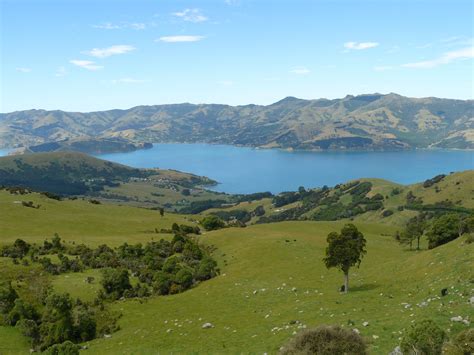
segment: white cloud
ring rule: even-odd
[[[55,74],[56,77],[62,77],[66,75],[67,73],[66,69],[64,69],[66,68],[62,66],[58,68]]]
[[[109,22],[105,22],[97,25],[92,25],[93,28],[103,29],[106,30],[127,29],[127,28],[137,30],[143,30],[148,26],[144,23],[131,23],[125,22],[127,23],[116,24]]]
[[[372,48],[379,46],[379,43],[375,42],[346,42],[345,44],[344,42],[344,47],[349,50],[362,50]]]
[[[294,68],[290,70],[290,74],[291,73],[299,75],[307,75],[311,72],[310,71],[308,68],[300,66],[301,67],[294,67]]]
[[[142,23],[131,23],[130,22],[129,27],[135,30],[144,30],[146,28],[146,24]]]
[[[70,63],[85,69],[89,70],[94,71],[98,70],[103,69],[103,66],[96,65],[95,62],[86,60],[70,60]]]
[[[184,21],[196,23],[204,22],[208,20],[208,18],[201,13],[201,10],[194,8],[196,9],[189,9],[189,8],[179,12],[172,13],[174,14],[173,15],[180,18],[184,20]]]
[[[196,42],[201,40],[205,38],[204,36],[194,35],[178,35],[174,36],[164,36],[154,41],[158,42],[158,41],[170,43],[187,42]]]
[[[121,79],[112,80],[112,83],[115,84],[125,83],[126,84],[138,84],[148,82],[147,80],[136,79],[132,78],[119,78]]]
[[[408,68],[432,68],[459,60],[464,60],[474,58],[474,46],[469,47],[454,51],[447,52],[437,58],[431,60],[409,63],[401,65]]]
[[[33,70],[31,68],[23,67],[18,67],[17,66],[16,71],[23,73],[29,73]]]
[[[84,52],[84,54],[99,58],[105,58],[113,55],[124,54],[129,52],[135,50],[135,47],[128,45],[115,45],[110,47],[104,48],[93,48],[92,50]]]
[[[393,68],[393,66],[375,66],[373,69],[376,71],[380,72],[383,71],[392,70]]]
[[[119,29],[122,27],[120,26],[115,24],[109,23],[111,22],[107,22],[97,25],[92,25],[92,27],[100,29],[110,30]]]

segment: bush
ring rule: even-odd
[[[15,305],[15,301],[18,297],[18,295],[9,282],[7,283],[0,283],[0,324],[5,323],[5,318]]]
[[[193,283],[193,276],[191,272],[189,270],[185,269],[180,269],[176,274],[174,278],[174,282],[182,287],[183,291],[191,287]]]
[[[360,355],[367,354],[367,347],[361,336],[352,330],[344,329],[338,326],[326,326],[324,325],[314,329],[304,331],[296,335],[283,349],[280,353],[285,355],[296,354],[307,354],[330,355],[338,354],[355,355]]]
[[[122,269],[113,269],[109,268],[102,271],[102,279],[101,283],[107,295],[111,296],[112,299],[117,299],[123,296],[124,291],[132,288],[129,278],[129,274],[128,270]]]
[[[171,279],[170,275],[164,272],[157,272],[154,277],[153,288],[154,292],[159,295],[165,295],[169,294],[171,285]]]
[[[44,354],[49,355],[79,355],[79,352],[80,346],[75,344],[70,341],[66,341],[62,343],[54,345],[48,348],[44,353]]]
[[[446,339],[446,333],[431,320],[423,320],[412,325],[405,335],[400,345],[403,354],[436,355],[442,353],[442,349],[444,342]]]
[[[32,338],[32,343],[36,342],[39,338],[39,330],[38,326],[36,322],[30,319],[22,319],[16,323],[16,327],[20,332],[24,336]]]
[[[428,247],[431,249],[449,242],[459,237],[461,230],[461,220],[458,214],[446,214],[436,219],[432,224],[430,228],[427,233],[429,243]]]
[[[214,215],[210,215],[205,217],[201,220],[201,224],[204,228],[205,229],[209,231],[214,230],[216,230],[224,227],[225,225],[224,221],[223,221],[218,217]]]
[[[465,355],[474,354],[474,328],[470,328],[472,329],[467,329],[458,334],[446,347],[443,353],[450,355]]]

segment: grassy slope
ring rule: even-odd
[[[328,232],[341,227],[341,223],[288,222],[276,224],[253,226],[246,229],[230,229],[207,234],[203,240],[218,247],[220,266],[227,260],[227,266],[223,266],[221,276],[181,295],[154,298],[142,304],[136,301],[121,302],[116,306],[124,315],[121,321],[122,330],[109,339],[100,339],[91,343],[91,350],[102,353],[198,352],[209,353],[249,351],[254,353],[275,352],[297,329],[295,325],[279,331],[271,331],[275,327],[285,327],[292,320],[298,320],[310,327],[324,323],[345,325],[350,318],[365,337],[370,337],[372,353],[386,353],[398,343],[399,332],[414,320],[426,317],[433,318],[446,328],[450,328],[449,319],[453,314],[467,316],[471,310],[466,297],[458,294],[469,291],[474,263],[470,258],[474,245],[464,246],[458,241],[432,251],[424,251],[418,254],[401,250],[391,239],[379,235],[388,232],[387,228],[374,225],[359,225],[368,238],[368,254],[360,269],[352,272],[352,292],[347,295],[338,294],[337,289],[342,282],[342,275],[335,270],[327,271],[321,261],[326,243],[325,238]],[[430,302],[428,307],[420,308],[414,304],[439,295],[441,287],[455,287],[445,299]],[[203,322],[212,322],[216,327],[209,330],[200,329]],[[405,309],[401,302],[411,303],[414,309]],[[361,326],[364,321],[371,322],[368,328]],[[372,335],[381,337],[373,340]]]
[[[164,235],[154,233],[154,228],[170,228],[173,222],[192,224],[189,217],[175,214],[165,213],[164,217],[160,217],[158,211],[154,211],[124,206],[116,206],[108,204],[95,205],[83,200],[73,200],[57,201],[35,193],[26,195],[13,195],[5,191],[0,191],[0,243],[12,242],[17,238],[22,238],[27,241],[38,241],[52,237],[54,233],[58,233],[66,241],[84,242],[91,245],[97,245],[105,243],[114,246],[118,245],[126,241],[130,243],[147,241],[153,238],[160,239]],[[32,201],[36,204],[41,204],[41,209],[36,209],[24,207],[17,201]]]
[[[350,318],[369,340],[373,353],[386,353],[397,344],[400,331],[414,319],[428,317],[433,318],[446,328],[450,327],[449,318],[454,315],[466,316],[473,310],[466,302],[472,287],[468,281],[474,279],[473,244],[466,246],[459,240],[434,250],[417,253],[402,250],[388,235],[396,229],[386,224],[358,224],[368,238],[368,253],[359,270],[355,269],[352,274],[352,292],[348,295],[340,295],[336,290],[342,283],[342,275],[335,270],[327,271],[322,262],[328,232],[341,228],[345,221],[333,222],[290,222],[251,226],[243,229],[227,229],[205,234],[201,237],[203,242],[217,246],[216,258],[222,270],[221,276],[180,295],[152,298],[142,303],[134,300],[116,303],[114,307],[124,313],[120,323],[122,330],[107,339],[99,339],[90,343],[93,353],[125,353],[188,352],[195,351],[210,353],[247,351],[252,352],[275,352],[297,329],[296,324],[286,327],[291,320],[299,320],[309,327],[324,323],[346,325]],[[82,200],[58,202],[37,194],[15,195],[0,190],[0,243],[11,242],[20,237],[31,242],[41,242],[57,231],[65,241],[83,242],[94,246],[103,243],[115,246],[124,242],[135,243],[168,236],[151,232],[156,228],[169,228],[173,222],[192,224],[191,217],[167,213],[162,219],[156,211],[112,205],[94,205]],[[98,280],[97,271],[88,271],[83,274],[67,274],[51,278],[57,292],[69,291],[73,296],[92,299],[99,286],[96,282],[91,285],[82,282],[86,276],[93,275]],[[27,352],[28,343],[13,329],[0,327],[0,353]],[[416,304],[439,295],[440,288],[451,287],[449,296],[420,309]],[[14,201],[31,200],[42,205],[40,210],[23,207]],[[0,258],[2,273],[13,266],[10,260]],[[207,331],[200,327],[205,322],[212,322],[216,327]],[[415,195],[425,193],[428,200],[430,191],[418,186]],[[414,309],[405,309],[401,302],[411,303]],[[382,193],[383,183],[373,188]],[[370,321],[369,327],[363,328],[362,321]],[[452,332],[457,332],[461,326],[457,324]],[[284,328],[279,331],[270,331],[275,327]],[[470,179],[462,180],[468,186]]]

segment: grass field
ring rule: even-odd
[[[371,354],[387,353],[397,345],[403,329],[417,319],[432,318],[453,334],[467,326],[449,322],[452,316],[472,316],[472,308],[467,301],[472,292],[474,244],[464,245],[462,239],[433,250],[416,252],[404,250],[389,236],[396,229],[387,225],[357,223],[368,240],[368,253],[360,268],[351,272],[351,292],[346,295],[338,293],[343,275],[335,270],[327,270],[322,263],[328,233],[341,228],[344,222],[288,222],[227,229],[207,233],[199,237],[202,243],[217,246],[215,257],[221,269],[221,275],[181,294],[138,300],[117,301],[112,307],[123,314],[119,322],[121,329],[109,338],[97,339],[88,343],[89,349],[83,353],[106,354],[208,353],[275,353],[296,331],[321,324],[337,324],[359,329],[370,343]],[[166,214],[163,219],[155,212],[137,208],[90,204],[83,201],[54,201],[35,195],[27,195],[29,200],[44,204],[45,210],[35,210],[12,203],[22,197],[2,193],[0,198],[2,242],[12,242],[17,236],[38,243],[56,231],[66,240],[96,245],[103,243],[117,245],[125,241],[131,243],[163,237],[149,231],[156,227],[169,227],[173,221],[191,224],[185,216]],[[63,274],[52,278],[51,282],[57,292],[68,292],[75,297],[91,299],[98,288],[97,281],[90,285],[82,281],[89,274],[99,278],[96,270],[80,274]],[[12,328],[0,327],[0,354],[28,353],[28,342]],[[201,329],[204,322],[212,322],[214,329]],[[449,288],[448,296],[440,298],[440,289]],[[7,270],[10,260],[2,259],[2,270]],[[361,324],[366,321],[370,323],[366,328]],[[423,301],[427,306],[418,306]]]

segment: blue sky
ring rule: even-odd
[[[190,102],[194,103],[269,104],[287,96],[306,98],[337,98],[350,94],[394,92],[413,97],[433,96],[464,99],[473,98],[473,2],[469,0],[423,1],[290,0],[286,1],[242,0],[186,1],[154,0],[106,0],[84,1],[0,0],[1,8],[1,112],[35,108],[89,111],[156,104]]]

